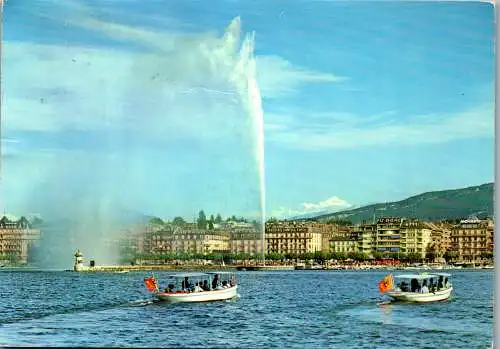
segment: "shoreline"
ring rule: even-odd
[[[33,266],[1,267],[0,271],[60,271],[82,273],[104,273],[108,272],[117,273],[140,272],[165,271],[176,271],[176,272],[225,270],[230,271],[376,271],[374,272],[389,270],[405,272],[409,272],[414,271],[419,273],[424,272],[449,272],[457,270],[495,270],[494,266],[485,267],[481,266],[456,267],[444,266],[424,266],[420,267],[412,266],[382,265],[364,265],[360,266],[344,265],[335,265],[326,267],[294,265],[227,265],[201,265],[186,264],[182,265],[122,265],[84,266],[81,270],[67,269],[45,269]]]

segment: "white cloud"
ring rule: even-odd
[[[344,200],[337,197],[338,196],[334,196],[322,201],[321,201],[317,203],[303,203],[302,205],[305,210],[309,211],[322,210],[341,207],[342,208],[350,207],[351,205]]]
[[[54,131],[71,129],[82,130],[116,129],[128,129],[148,137],[189,137],[214,139],[224,135],[245,132],[246,117],[235,86],[231,79],[240,56],[240,25],[239,18],[233,21],[221,38],[211,33],[188,34],[149,30],[96,20],[90,17],[74,18],[68,17],[66,22],[99,32],[114,38],[142,45],[148,49],[140,51],[65,45],[46,45],[17,42],[4,42],[4,102],[2,106],[6,131],[19,130]],[[336,76],[314,72],[307,69],[294,66],[289,62],[277,56],[257,57],[259,81],[264,97],[271,98],[294,92],[302,83],[317,82],[334,82],[340,80]]]
[[[257,58],[257,74],[260,88],[264,97],[269,98],[279,97],[296,92],[296,90],[302,83],[327,83],[344,81],[346,78],[327,73],[323,73],[312,71],[302,68],[293,66],[292,63],[278,56],[263,56]]]
[[[268,114],[266,139],[296,148],[313,149],[348,148],[367,146],[392,144],[396,145],[413,144],[426,144],[447,142],[455,140],[494,136],[494,106],[486,104],[465,111],[451,114],[435,114],[398,117],[398,114],[393,111],[382,114],[363,117],[346,113],[311,113],[306,117],[306,112],[291,112],[287,114]],[[300,120],[309,120],[304,123]]]
[[[311,214],[319,214],[325,212],[334,212],[347,209],[352,207],[353,205],[342,199],[335,196],[333,196],[325,200],[315,203],[302,203],[301,207],[295,208],[279,207],[275,209],[270,213],[270,217],[281,218],[288,218],[296,216],[306,215]]]

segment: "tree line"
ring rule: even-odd
[[[313,260],[317,263],[321,264],[329,260],[333,260],[342,261],[351,260],[359,262],[389,259],[396,260],[406,263],[434,262],[434,256],[427,253],[424,259],[420,253],[389,253],[375,252],[370,255],[360,252],[328,252],[319,251],[302,254],[290,253],[269,253],[265,255],[265,260],[276,261]],[[132,253],[127,256],[122,255],[122,262],[131,263],[137,259],[142,260],[165,262],[180,260],[186,261],[191,260],[202,260],[223,261],[230,263],[234,261],[253,260],[262,260],[262,254],[237,253],[223,252],[201,253],[171,253]],[[448,251],[442,257],[448,262],[453,261],[457,256],[456,252],[452,251]],[[480,256],[485,259],[493,259],[493,253],[485,252]]]
[[[234,215],[228,217],[224,220],[220,214],[217,214],[215,217],[212,213],[208,218],[203,209],[198,212],[198,217],[196,220],[197,227],[200,229],[206,229],[213,230],[215,224],[220,224],[225,221],[227,222],[231,221],[236,222],[241,222],[248,223],[247,219],[243,217],[237,217]],[[186,225],[187,223],[182,217],[178,216],[171,221],[171,224],[181,227]],[[149,221],[150,224],[162,225],[168,223],[168,221],[165,221],[158,217],[152,217]],[[253,223],[257,223],[254,219]]]

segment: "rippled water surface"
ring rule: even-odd
[[[266,272],[238,272],[240,299],[224,302],[189,304],[170,304],[153,302],[142,281],[147,273],[78,273],[58,271],[0,271],[0,345],[15,346],[195,347],[212,348],[468,348],[490,348],[493,335],[493,271],[453,271],[454,295],[450,301],[422,305],[402,304],[379,304],[384,298],[378,294],[377,283],[386,273],[382,272],[312,271]],[[167,273],[155,273],[161,284]]]

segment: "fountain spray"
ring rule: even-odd
[[[254,57],[255,31],[250,34],[246,34],[240,53],[240,57],[235,67],[235,74],[238,91],[252,121],[255,138],[255,156],[257,164],[259,185],[260,203],[259,207],[260,211],[261,220],[260,224],[262,240],[262,262],[265,263],[265,232],[266,210],[265,166],[264,157],[264,129],[262,99],[256,76],[256,62]],[[235,20],[239,21],[239,17]]]

